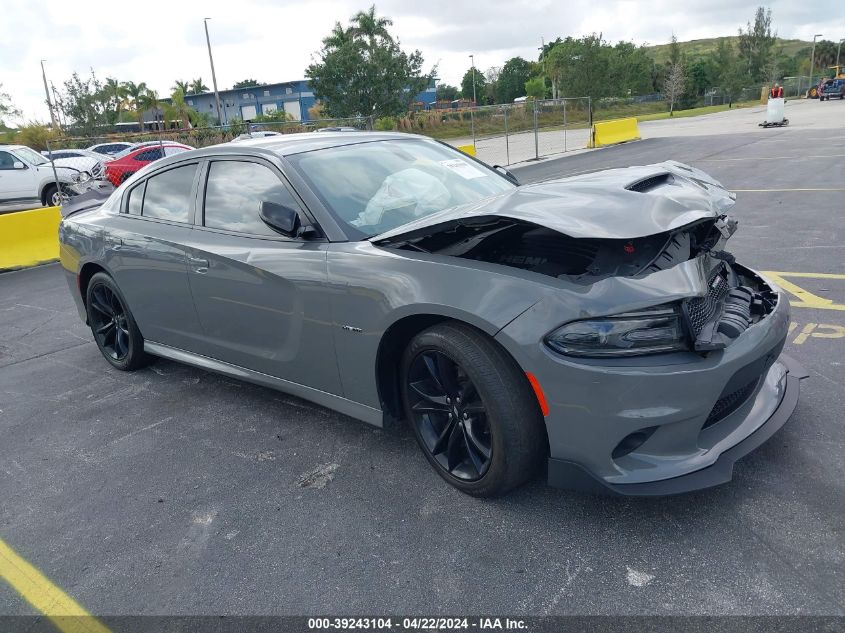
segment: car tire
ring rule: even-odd
[[[58,187],[54,184],[49,184],[44,190],[42,196],[42,202],[44,206],[57,206],[54,199],[58,192]]]
[[[525,375],[513,359],[498,344],[485,334],[467,325],[458,323],[442,323],[423,331],[413,339],[403,354],[400,367],[400,375],[403,407],[418,443],[427,459],[442,478],[462,492],[479,497],[498,496],[528,481],[545,462],[548,446],[543,417],[536,397]]]
[[[92,276],[86,290],[86,307],[88,319],[95,341],[103,356],[113,367],[123,371],[132,371],[145,366],[152,361],[152,357],[144,352],[144,341],[125,299],[114,280],[106,273],[100,272]]]

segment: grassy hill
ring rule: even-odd
[[[699,57],[715,51],[720,39],[729,39],[736,47],[739,36],[729,36],[725,38],[711,38],[679,42],[681,50],[685,52],[688,58]],[[777,38],[777,46],[782,46],[784,54],[788,56],[793,56],[801,50],[812,46],[812,42],[793,39],[787,39]],[[657,63],[662,64],[668,60],[670,43],[647,47],[647,51]]]

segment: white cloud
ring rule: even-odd
[[[208,0],[201,4],[147,0],[139,4],[77,0],[71,3],[44,0],[14,1],[4,4],[0,32],[0,82],[27,119],[48,119],[38,60],[45,59],[49,79],[59,88],[74,70],[85,74],[92,67],[100,77],[113,76],[121,80],[143,81],[163,95],[168,94],[174,80],[200,77],[210,86],[211,80],[202,19],[208,17],[219,87],[223,89],[246,77],[268,82],[300,79],[323,38],[337,21],[346,22],[356,11],[367,8],[371,0],[240,0],[236,3]],[[673,0],[571,0],[565,3],[554,0],[384,0],[376,4],[379,12],[394,19],[393,31],[407,48],[420,48],[428,66],[438,63],[441,80],[456,85],[469,65],[468,55],[473,52],[479,69],[500,64],[513,55],[536,59],[540,39],[600,32],[609,40],[631,40],[637,43],[664,43],[674,34],[681,40],[732,34],[753,17],[754,5],[734,0],[710,0],[705,3],[679,3]],[[818,32],[835,41],[845,36],[845,20],[838,0],[815,0],[799,3],[789,0],[770,0],[775,26],[781,36],[809,39]]]

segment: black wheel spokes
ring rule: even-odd
[[[411,364],[409,372],[409,394],[413,420],[429,452],[442,467],[455,477],[470,481],[480,479],[488,469],[492,453],[489,427],[486,416],[486,411],[474,385],[460,366],[443,353],[435,351],[426,351],[417,356]]]
[[[103,350],[112,358],[119,361],[126,357],[129,351],[129,334],[127,316],[119,298],[107,286],[99,285],[92,290],[91,299],[91,305],[93,309],[91,317],[94,334]]]

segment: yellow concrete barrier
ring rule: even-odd
[[[61,215],[58,207],[48,207],[46,208],[0,214],[0,270],[24,267],[59,259],[58,226],[61,220]]]
[[[636,118],[617,119],[616,120],[597,122],[592,126],[590,147],[599,147],[616,144],[633,140],[637,140],[641,139]]]
[[[472,156],[476,156],[475,146],[470,144],[470,145],[457,146],[457,149],[468,155]]]

